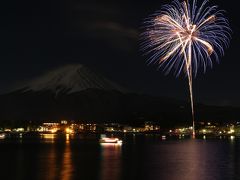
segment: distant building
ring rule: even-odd
[[[240,136],[240,122],[237,122],[235,128],[234,128],[236,136]]]
[[[68,122],[67,120],[61,120],[61,124],[65,125],[69,123]]]
[[[37,131],[42,132],[48,132],[55,133],[60,130],[60,123],[50,122],[46,122],[42,124],[43,125],[38,128],[37,127]]]
[[[132,132],[133,130],[134,129],[130,126],[123,126],[123,132]]]
[[[106,123],[105,125],[104,123],[104,128],[106,132],[122,132],[123,130],[123,126],[118,123]]]
[[[144,131],[159,131],[160,130],[160,126],[153,122],[149,121],[147,121],[146,123],[145,121]]]
[[[86,132],[95,132],[97,129],[97,124],[93,123],[88,123],[86,124],[80,124],[79,127],[79,131]]]

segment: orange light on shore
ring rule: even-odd
[[[69,128],[66,128],[65,131],[67,134],[72,134],[73,132],[73,130]]]

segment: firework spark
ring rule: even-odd
[[[151,55],[148,61],[149,64],[154,63],[164,70],[166,74],[172,72],[178,77],[183,71],[188,77],[193,122],[193,136],[195,136],[194,109],[193,101],[192,82],[192,76],[196,76],[198,71],[201,70],[205,73],[207,67],[212,67],[214,60],[218,62],[219,61],[219,57],[224,55],[224,49],[228,47],[231,35],[231,30],[228,22],[224,15],[224,11],[218,10],[218,6],[208,6],[208,0],[205,0],[200,4],[195,0],[190,3],[187,1],[179,2],[179,0],[175,0],[171,4],[163,6],[162,9],[151,16],[144,22],[145,32],[141,34],[142,42],[141,46],[142,50]]]

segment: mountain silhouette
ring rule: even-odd
[[[18,126],[30,123],[37,124],[44,122],[58,122],[63,119],[70,120],[77,122],[93,122],[97,123],[116,122],[127,124],[140,124],[146,121],[152,121],[157,123],[164,127],[170,126],[191,124],[191,114],[189,102],[181,101],[175,99],[159,97],[155,97],[147,95],[139,94],[127,91],[116,83],[112,82],[101,75],[92,71],[88,68],[80,64],[76,65],[67,65],[51,71],[43,75],[24,84],[16,90],[0,96],[0,125],[5,126]],[[227,107],[205,106],[207,105],[196,104],[196,121],[212,121],[227,122],[234,121],[240,118],[239,108]]]

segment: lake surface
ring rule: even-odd
[[[129,136],[123,137],[124,142],[121,146],[107,145],[100,145],[96,139],[72,138],[73,137],[62,138],[56,138],[51,136],[38,139],[26,139],[4,140],[0,140],[0,179],[6,180],[11,179],[28,179],[32,180],[37,179],[46,180],[56,179],[71,180],[69,179],[90,180],[189,180],[223,180],[240,179],[240,140],[236,138],[232,140],[230,139],[211,139],[203,140],[199,139],[195,140],[188,139],[176,140],[167,140],[163,141],[160,137],[148,135],[142,136]]]

